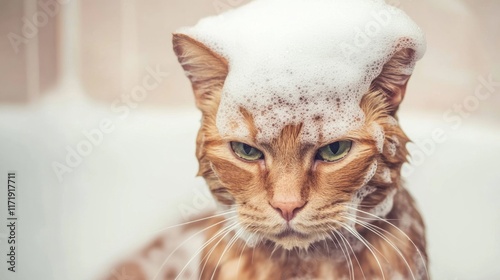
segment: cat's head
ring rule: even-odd
[[[408,155],[405,146],[408,140],[394,117],[398,107],[404,96],[409,76],[398,70],[413,61],[414,51],[410,49],[399,50],[384,66],[381,73],[372,83],[369,91],[363,97],[359,105],[365,115],[364,122],[361,126],[335,139],[318,138],[317,142],[301,142],[302,123],[287,125],[280,132],[278,137],[263,142],[257,137],[258,129],[253,120],[255,116],[243,107],[239,109],[250,132],[248,137],[221,136],[215,123],[221,98],[221,92],[230,69],[227,61],[203,44],[183,34],[173,34],[174,50],[192,84],[197,106],[202,111],[202,121],[197,140],[197,156],[200,165],[199,174],[205,178],[215,198],[222,204],[234,207],[237,211],[237,221],[247,236],[273,242],[284,249],[307,248],[312,244],[330,237],[332,231],[338,230],[344,225],[352,225],[359,214],[354,208],[377,215],[384,215],[391,207],[392,196],[400,183],[400,170]]]

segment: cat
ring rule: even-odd
[[[220,280],[237,279],[429,279],[424,222],[412,197],[403,186],[400,170],[409,155],[404,145],[410,141],[399,125],[396,114],[406,92],[406,86],[411,75],[400,69],[415,62],[416,51],[411,48],[401,48],[384,64],[379,74],[371,82],[368,92],[364,93],[359,104],[364,116],[361,125],[350,131],[340,139],[328,143],[321,135],[316,143],[302,141],[305,124],[298,122],[284,125],[277,136],[263,141],[258,136],[262,128],[255,124],[256,114],[243,107],[237,108],[245,123],[238,124],[248,128],[249,136],[229,138],[222,136],[217,124],[223,89],[231,68],[228,60],[210,47],[186,34],[174,33],[173,38],[174,51],[192,84],[196,105],[202,113],[201,127],[196,140],[196,156],[199,162],[199,175],[204,178],[211,192],[223,209],[218,213],[197,219],[170,230],[153,242],[132,259],[121,264],[108,279],[216,279]],[[318,117],[315,121],[319,123],[323,120]]]

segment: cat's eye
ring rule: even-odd
[[[318,150],[316,157],[317,159],[329,162],[337,161],[343,158],[347,155],[350,150],[352,145],[352,141],[338,141],[333,143],[332,143],[323,147]]]
[[[238,142],[231,142],[231,147],[235,154],[239,157],[246,160],[250,161],[254,161],[259,160],[264,158],[264,157],[263,153],[259,150],[251,146],[244,143]]]

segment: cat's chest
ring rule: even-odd
[[[259,280],[266,280],[273,279],[288,280],[343,279],[348,277],[345,273],[345,266],[342,261],[337,261],[325,258],[307,259],[281,257],[271,256],[266,252],[257,252],[252,249],[246,250],[242,253],[234,255],[234,257],[225,259],[223,263],[219,265],[216,274],[218,280],[252,279]],[[211,279],[207,275],[203,275],[200,279]]]

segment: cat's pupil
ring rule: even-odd
[[[243,145],[243,149],[245,153],[245,154],[249,155],[252,149],[252,147],[248,145],[244,144]]]
[[[340,148],[340,144],[339,142],[335,142],[335,143],[328,145],[330,146],[330,150],[331,150],[333,154],[337,154]]]

